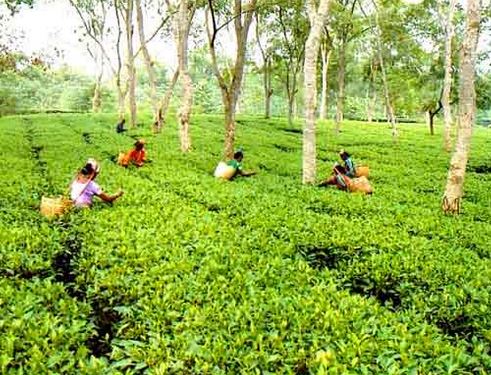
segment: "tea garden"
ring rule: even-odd
[[[195,115],[192,122],[193,152],[184,155],[179,151],[176,124],[172,122],[156,137],[145,125],[120,135],[115,133],[113,115],[47,115],[0,117],[0,141],[2,146],[0,195],[0,372],[10,374],[74,373],[89,374],[484,374],[491,373],[491,177],[490,130],[476,127],[465,184],[464,211],[458,218],[441,214],[440,203],[450,156],[442,150],[440,133],[430,137],[424,125],[401,124],[399,141],[394,144],[386,124],[345,123],[342,133],[334,137],[330,121],[318,124],[318,180],[327,177],[341,147],[350,151],[357,163],[370,165],[373,196],[350,195],[342,191],[301,185],[301,123],[290,129],[284,119],[238,118],[238,144],[245,149],[244,167],[258,171],[255,177],[226,182],[216,180],[211,173],[222,155],[222,117]],[[73,212],[57,220],[41,218],[38,209],[41,196],[65,194],[69,183],[88,156],[98,159],[103,167],[98,182],[109,194],[122,187],[126,194],[111,207],[98,202],[93,209]],[[118,152],[129,149],[136,138],[145,137],[151,163],[140,169],[123,169],[114,162]]]

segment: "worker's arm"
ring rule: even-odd
[[[99,198],[105,202],[110,203],[111,203],[123,195],[123,191],[119,191],[119,192],[113,195],[109,195],[103,192],[102,192],[99,194],[98,195]]]
[[[244,177],[248,177],[256,174],[256,172],[254,171],[243,171],[242,169],[238,169],[237,171],[239,175],[243,176]]]

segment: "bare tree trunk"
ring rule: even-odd
[[[339,49],[338,64],[338,90],[336,111],[335,126],[335,133],[339,134],[341,124],[344,119],[344,107],[345,85],[345,52],[346,44],[344,39],[341,44]]]
[[[101,112],[102,102],[101,88],[102,74],[102,68],[96,79],[96,80],[92,102],[92,112],[97,113]]]
[[[456,214],[460,213],[463,190],[464,179],[470,146],[472,133],[472,127],[475,121],[476,104],[475,83],[475,72],[476,50],[479,34],[480,12],[480,0],[467,0],[467,19],[465,36],[461,50],[460,62],[461,61],[459,94],[459,121],[457,134],[456,147],[451,160],[447,179],[447,183],[442,203],[442,208],[445,213]]]
[[[321,0],[318,10],[315,9],[315,0],[309,0],[307,5],[311,27],[305,49],[304,72],[305,110],[305,120],[303,132],[303,165],[302,180],[303,184],[310,184],[315,183],[316,173],[316,117],[317,95],[317,62],[322,29],[326,21],[329,8],[329,0]]]
[[[291,129],[293,126],[294,111],[295,101],[295,96],[293,95],[288,95],[288,125]]]
[[[165,124],[166,120],[167,113],[170,103],[171,98],[176,84],[179,77],[179,68],[174,73],[172,78],[161,101],[160,102],[158,110],[158,115],[157,124],[154,132],[160,133]]]
[[[126,62],[126,67],[128,83],[128,96],[130,112],[130,122],[132,127],[136,127],[137,119],[136,96],[136,72],[134,62],[133,35],[133,0],[127,0],[125,9],[124,10],[124,15],[126,35],[126,43],[127,51]]]
[[[212,30],[207,26],[210,53],[212,61],[212,66],[214,73],[217,78],[222,94],[222,98],[225,111],[225,129],[224,152],[224,157],[228,159],[233,158],[235,137],[235,112],[243,77],[248,34],[256,6],[257,0],[250,0],[246,5],[242,6],[242,0],[234,0],[233,18],[237,47],[236,52],[235,63],[232,72],[232,76],[230,82],[226,81],[219,68],[215,48],[215,41],[217,33],[219,29],[216,23],[215,14],[213,7],[213,0],[208,0],[208,6],[212,22]],[[209,24],[208,17],[206,23]]]
[[[225,132],[224,149],[224,153],[226,158],[232,158],[234,152],[235,134],[235,110],[233,102],[233,99],[227,97],[224,101],[225,101]],[[227,96],[227,94],[223,94]]]
[[[368,101],[367,108],[367,121],[372,124],[374,114],[375,112],[375,108],[377,97],[377,91],[375,85],[375,81],[376,71],[374,61],[372,60],[370,68],[371,69],[370,74],[370,78],[367,96]]]
[[[259,29],[260,21],[259,17],[256,13],[256,29],[255,27],[256,35],[256,40],[260,50],[263,62],[263,84],[264,96],[265,118],[268,119],[271,117],[271,97],[273,93],[272,86],[272,77],[271,57],[270,52],[265,51],[261,43],[260,34],[260,27]]]
[[[398,135],[397,127],[396,122],[395,115],[392,103],[391,104],[390,93],[385,68],[382,51],[381,34],[378,11],[375,0],[372,1],[376,9],[375,14],[377,37],[377,48],[378,56],[382,78],[384,90],[384,94],[387,112],[387,117],[391,124],[392,130],[392,135],[394,140],[396,140]]]
[[[191,148],[191,139],[189,129],[193,97],[193,90],[192,81],[188,71],[188,39],[190,27],[194,12],[193,8],[188,15],[188,0],[180,0],[179,7],[179,11],[175,26],[177,37],[179,71],[182,79],[183,89],[183,94],[181,102],[181,107],[179,112],[180,130],[180,134],[181,152],[189,152]]]
[[[327,119],[327,112],[328,106],[327,108],[328,97],[327,93],[328,89],[328,70],[330,61],[330,57],[332,53],[332,49],[328,49],[325,45],[321,44],[322,69],[322,77],[321,100],[319,118],[322,119]]]
[[[445,28],[446,29],[445,50],[445,73],[442,97],[442,101],[444,116],[444,149],[449,152],[451,148],[452,139],[451,141],[452,117],[450,99],[452,80],[452,43],[454,31],[453,19],[456,4],[456,0],[450,0]]]
[[[271,117],[271,98],[273,93],[272,84],[271,59],[268,58],[266,62],[265,63],[265,71],[263,77],[263,81],[265,96],[265,118],[268,119]]]
[[[139,33],[140,47],[143,54],[144,60],[145,65],[149,79],[150,91],[150,96],[153,113],[153,119],[154,123],[157,122],[157,127],[160,120],[159,111],[159,106],[157,94],[157,82],[155,71],[151,57],[147,47],[144,30],[144,25],[143,14],[141,4],[141,0],[135,0],[136,10],[136,16],[138,29]]]

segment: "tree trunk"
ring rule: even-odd
[[[442,208],[445,213],[456,214],[460,213],[463,190],[464,179],[470,146],[472,133],[472,127],[475,121],[475,107],[476,103],[475,84],[475,72],[476,48],[479,35],[480,11],[480,0],[467,0],[467,19],[465,36],[461,50],[461,55],[460,59],[461,63],[459,93],[459,119],[457,133],[456,147],[450,163],[446,187],[442,203]]]
[[[288,95],[288,126],[291,128],[293,128],[294,108],[295,104],[295,99],[294,95]]]
[[[177,69],[174,74],[161,101],[159,105],[158,113],[158,117],[156,123],[155,132],[160,133],[165,124],[166,120],[167,113],[170,103],[171,98],[176,84],[179,77],[179,70]]]
[[[375,112],[375,108],[377,97],[377,91],[375,85],[375,81],[376,71],[373,60],[372,59],[370,70],[371,68],[370,75],[370,79],[368,89],[367,97],[368,101],[367,108],[367,121],[372,124],[374,114]]]
[[[126,67],[128,82],[128,96],[130,112],[130,121],[131,127],[136,127],[137,119],[136,96],[136,72],[134,62],[133,35],[133,24],[132,20],[133,14],[133,0],[127,0],[126,4],[125,13],[125,22],[126,36],[127,50]]]
[[[190,16],[188,13],[188,0],[180,0],[179,7],[179,11],[175,26],[177,37],[177,43],[179,70],[182,81],[183,89],[183,94],[179,113],[180,131],[180,136],[181,152],[189,152],[191,148],[191,139],[189,129],[193,97],[193,90],[192,81],[188,71],[188,39],[191,21],[194,12],[192,9]]]
[[[125,104],[126,94],[127,90],[126,89],[122,87],[122,82],[121,84],[120,79],[116,78],[116,85],[118,96],[118,122],[125,118],[125,109],[126,111]]]
[[[315,9],[315,0],[308,0],[309,16],[311,27],[306,43],[305,49],[304,72],[305,110],[305,120],[303,132],[303,165],[302,180],[303,184],[310,184],[315,183],[316,173],[316,116],[317,94],[317,61],[322,31],[322,29],[326,21],[329,7],[329,0],[321,0],[317,12]]]
[[[271,98],[273,93],[272,84],[272,80],[271,75],[272,77],[271,66],[271,60],[269,57],[265,62],[264,66],[263,83],[264,91],[265,99],[264,97],[265,107],[265,118],[268,119],[271,117]]]
[[[328,101],[328,97],[327,93],[328,89],[328,69],[330,61],[330,57],[333,51],[322,45],[321,46],[322,68],[322,77],[321,96],[321,100],[319,118],[322,119],[326,119],[327,117],[328,105],[327,107]]]
[[[375,14],[377,37],[376,45],[377,43],[377,50],[384,90],[385,104],[386,102],[387,117],[388,121],[390,121],[392,129],[392,134],[394,141],[397,139],[398,134],[395,116],[394,110],[391,102],[390,95],[389,87],[387,79],[383,57],[382,51],[382,47],[381,38],[382,40],[380,25],[379,20],[378,9],[376,9]],[[372,0],[375,6],[377,4]]]
[[[340,46],[338,59],[338,90],[336,111],[335,128],[336,135],[340,132],[340,126],[344,119],[344,112],[345,78],[345,54],[346,42],[343,40]]]
[[[233,98],[232,100],[226,92],[222,92],[222,97],[224,97],[225,117],[225,130],[224,149],[224,153],[225,157],[229,159],[233,157],[234,150],[235,134],[235,110],[233,102]]]
[[[213,0],[209,0],[208,3],[211,16],[213,22],[211,32],[207,24],[207,31],[209,42],[209,46],[212,63],[213,72],[217,78],[222,93],[222,97],[225,113],[225,129],[224,152],[224,158],[229,159],[233,158],[235,137],[235,112],[243,77],[248,34],[256,6],[257,0],[251,0],[243,8],[241,0],[234,0],[234,25],[236,40],[236,54],[235,61],[230,82],[226,81],[219,68],[214,43],[218,29],[213,8]],[[207,17],[206,21],[209,22]]]
[[[101,112],[102,103],[101,96],[101,79],[98,77],[94,88],[94,92],[92,102],[92,112],[97,113]]]
[[[144,60],[145,65],[149,79],[151,104],[153,112],[153,122],[158,124],[160,115],[159,114],[159,106],[157,94],[157,83],[155,71],[151,57],[147,47],[144,30],[144,25],[143,14],[141,4],[141,0],[136,0],[136,16],[139,34],[139,38]]]
[[[435,113],[430,110],[427,110],[426,113],[426,120],[430,131],[430,135],[434,135],[434,119]]]
[[[448,153],[451,149],[451,142],[452,116],[450,102],[450,98],[452,79],[452,43],[454,31],[453,19],[456,4],[456,0],[450,0],[447,19],[446,20],[445,61],[445,71],[442,97],[442,101],[444,116],[444,148]]]

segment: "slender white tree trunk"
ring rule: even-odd
[[[315,183],[316,173],[316,117],[317,95],[317,62],[321,36],[323,27],[326,21],[329,8],[329,0],[321,0],[318,8],[316,11],[315,0],[309,0],[307,4],[308,8],[311,27],[306,43],[305,50],[304,70],[305,112],[305,120],[303,132],[303,163],[302,182],[305,184]]]
[[[102,83],[102,76],[103,72],[102,71],[103,67],[101,66],[98,74],[96,78],[96,80],[92,102],[92,112],[97,113],[101,112],[102,104],[101,85],[102,87],[101,81]],[[101,61],[103,61],[102,58]]]
[[[125,14],[126,44],[127,52],[126,61],[126,69],[128,84],[128,95],[130,114],[130,122],[132,127],[136,127],[137,119],[136,94],[136,73],[134,61],[133,34],[133,0],[126,0]]]
[[[172,78],[167,88],[165,93],[160,102],[158,110],[158,118],[155,130],[157,133],[161,132],[165,124],[166,120],[167,113],[170,103],[171,98],[176,84],[179,77],[179,68],[174,73]]]
[[[382,40],[380,24],[379,20],[378,9],[376,9],[375,14],[377,37],[376,35],[377,40],[376,42],[377,46],[377,50],[381,73],[384,90],[384,94],[387,114],[387,118],[391,125],[393,139],[396,140],[398,135],[397,127],[393,105],[391,102],[389,85],[388,84],[384,62],[382,51]],[[376,8],[376,0],[372,0],[372,1]]]
[[[157,94],[157,86],[155,70],[153,64],[152,59],[148,50],[146,41],[145,37],[143,13],[141,4],[141,0],[135,0],[136,12],[136,16],[140,43],[145,65],[149,79],[151,104],[153,112],[153,120],[158,124],[160,120],[159,111],[159,104]]]
[[[325,45],[321,45],[322,69],[322,77],[321,96],[321,100],[319,118],[322,119],[327,119],[327,110],[328,94],[327,96],[328,88],[328,71],[332,49],[328,49]]]
[[[344,41],[340,44],[338,60],[339,60],[338,69],[338,85],[337,104],[336,108],[335,129],[335,133],[339,133],[341,125],[344,119],[344,107],[345,85],[345,50],[346,46]]]
[[[450,99],[452,80],[452,43],[454,31],[454,26],[453,22],[456,0],[450,0],[446,22],[445,57],[445,72],[442,99],[444,118],[444,147],[446,151],[450,151],[452,142],[451,140],[452,118]]]
[[[187,0],[180,0],[177,21],[175,26],[177,37],[179,70],[182,84],[183,86],[183,94],[181,102],[181,106],[179,112],[180,134],[181,152],[189,152],[191,148],[191,137],[189,131],[193,97],[193,89],[191,77],[188,71],[188,39],[191,22],[194,11],[192,9],[189,15]]]
[[[451,159],[445,192],[443,197],[442,208],[445,213],[457,214],[460,213],[463,190],[464,179],[470,146],[472,133],[472,127],[475,121],[476,104],[475,83],[475,72],[476,50],[479,34],[480,12],[480,0],[467,0],[466,30],[461,52],[460,62],[461,60],[459,92],[459,121],[457,133],[456,147]]]

